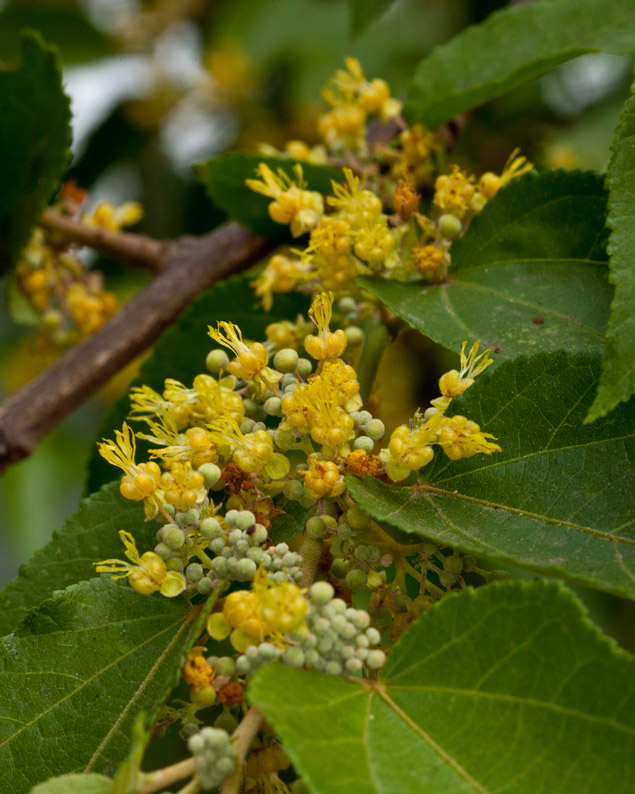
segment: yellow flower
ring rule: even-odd
[[[359,177],[354,175],[351,169],[345,168],[343,170],[346,179],[346,183],[331,182],[334,195],[327,198],[327,203],[338,211],[354,228],[366,221],[372,221],[382,214],[382,201],[371,191],[360,188],[361,181]]]
[[[433,245],[427,245],[419,247],[412,248],[412,256],[415,266],[425,275],[429,278],[436,280],[441,280],[447,273],[449,262],[449,255],[444,251]]]
[[[450,174],[439,176],[435,182],[434,203],[444,212],[455,215],[460,218],[464,215],[467,210],[472,208],[471,203],[475,195],[474,176],[468,177],[466,173],[456,165],[452,165]]]
[[[255,281],[250,282],[250,286],[254,287],[256,296],[263,299],[263,307],[265,311],[270,311],[273,306],[273,293],[285,293],[293,291],[298,284],[311,279],[315,274],[311,272],[308,264],[300,260],[281,255],[274,255]]]
[[[310,496],[317,499],[325,496],[335,497],[341,495],[345,489],[345,485],[344,480],[336,464],[332,461],[323,461],[314,456],[309,456],[308,461],[309,469],[298,473],[304,476],[304,486],[307,493]]]
[[[437,136],[422,125],[416,124],[402,132],[399,137],[401,148],[398,152],[397,159],[392,168],[392,176],[397,179],[403,179],[418,184],[426,181],[434,169],[433,155],[440,148]]]
[[[252,473],[264,470],[267,474],[267,467],[274,457],[272,437],[264,430],[258,430],[252,433],[243,434],[235,420],[225,418],[209,424],[210,436],[221,453],[226,457],[230,456],[236,465],[245,473]],[[277,468],[275,460],[273,468]]]
[[[164,498],[167,503],[174,506],[177,510],[184,511],[188,510],[205,497],[206,493],[203,489],[204,483],[204,477],[197,471],[193,471],[189,462],[179,462],[171,462],[169,471],[163,473],[160,480],[161,486],[164,491]]]
[[[340,357],[347,345],[347,338],[345,332],[340,329],[330,333],[329,326],[332,316],[333,294],[323,292],[315,297],[309,310],[309,317],[319,330],[317,336],[308,334],[303,342],[307,351],[315,360],[321,360]]]
[[[404,480],[411,472],[416,471],[429,464],[434,456],[432,444],[438,443],[439,433],[448,420],[438,411],[427,419],[420,414],[416,413],[411,427],[404,425],[399,426],[393,431],[387,448],[380,451],[379,456],[386,464],[386,474],[394,481]]]
[[[123,470],[125,474],[121,481],[120,492],[125,498],[139,501],[152,497],[159,486],[160,469],[157,464],[153,462],[139,464],[135,463],[136,444],[134,435],[128,426],[124,421],[122,431],[115,431],[115,441],[103,439],[98,445],[98,450],[101,456],[109,463]]]
[[[242,332],[235,324],[222,321],[217,323],[217,329],[208,326],[208,333],[214,340],[235,353],[236,359],[229,364],[229,372],[236,377],[246,380],[252,380],[259,385],[261,394],[268,389],[276,389],[275,384],[282,378],[282,374],[272,369],[267,366],[268,358],[265,347],[261,343],[255,342],[249,346],[243,341]]]
[[[113,231],[120,231],[123,226],[127,226],[135,224],[140,221],[143,216],[143,206],[137,202],[126,202],[117,208],[110,202],[105,201],[98,204],[91,215],[87,214],[83,216],[82,221],[87,224],[94,225]]]
[[[305,251],[305,259],[317,270],[317,274],[323,287],[328,290],[340,290],[346,287],[357,273],[357,267],[352,252],[353,236],[350,224],[347,219],[336,216],[324,216],[317,228],[311,234],[309,245]]]
[[[346,69],[338,69],[322,92],[323,97],[332,107],[350,106],[357,107],[370,114],[379,114],[384,121],[393,116],[398,115],[401,110],[401,103],[390,97],[390,90],[386,82],[381,79],[366,80],[360,61],[355,58],[348,56],[345,60]]]
[[[97,573],[114,573],[113,580],[128,578],[132,587],[141,594],[150,594],[158,590],[167,597],[175,597],[185,590],[185,580],[182,574],[175,571],[168,572],[162,559],[155,552],[146,552],[140,557],[133,536],[122,529],[119,535],[125,547],[125,555],[132,563],[116,559],[109,559],[94,563]]]
[[[182,676],[184,681],[193,692],[199,692],[205,687],[210,686],[215,676],[216,672],[202,655],[201,650],[197,648],[189,652],[185,663],[182,670]]]
[[[472,346],[467,356],[465,354],[465,348],[468,342],[463,343],[460,356],[461,371],[451,370],[443,375],[439,381],[439,386],[442,396],[431,401],[433,406],[442,409],[447,408],[453,398],[461,394],[474,383],[474,379],[494,362],[489,356],[489,348],[478,355],[480,340],[476,340]]]
[[[491,454],[502,450],[495,442],[495,437],[489,433],[483,433],[480,429],[479,425],[463,416],[458,415],[449,419],[447,424],[442,429],[439,436],[439,442],[447,456],[454,461],[464,457],[469,457],[478,453]]]
[[[482,175],[479,181],[479,191],[484,198],[489,200],[494,197],[500,188],[508,183],[513,179],[518,177],[532,170],[533,164],[524,156],[519,155],[520,149],[516,148],[511,154],[506,163],[502,174],[499,176],[492,172],[488,172]]]
[[[265,163],[260,163],[255,171],[261,180],[253,179],[246,180],[247,186],[256,192],[274,199],[269,206],[269,213],[273,221],[282,224],[289,224],[292,236],[296,237],[314,228],[318,223],[324,212],[324,205],[322,196],[319,192],[305,190],[302,168],[298,163],[293,167],[295,180],[288,176],[283,170],[279,168],[277,176]]]

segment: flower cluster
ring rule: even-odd
[[[419,124],[409,127],[399,115],[400,103],[391,97],[389,88],[383,79],[367,80],[358,61],[348,57],[345,70],[338,70],[322,94],[332,108],[319,119],[318,131],[328,148],[320,150],[322,163],[333,157],[345,164],[342,182],[332,181],[332,192],[324,204],[321,195],[306,189],[301,164],[293,165],[293,179],[281,170],[277,178],[264,162],[257,167],[261,180],[247,179],[247,186],[273,199],[268,209],[273,221],[290,226],[292,237],[310,233],[304,249],[274,255],[254,283],[256,294],[262,298],[265,311],[271,307],[273,293],[301,289],[314,293],[324,289],[356,295],[355,276],[372,273],[403,281],[419,280],[442,281],[451,267],[451,242],[465,232],[471,220],[501,187],[534,167],[515,149],[500,175],[488,171],[478,179],[455,164],[441,168],[444,138]],[[402,128],[394,142],[369,149],[366,143],[366,126],[369,116],[396,119]],[[318,162],[308,145],[295,141],[281,154],[312,162]],[[429,208],[422,207],[421,188],[433,196]]]
[[[100,272],[88,270],[74,246],[46,226],[38,226],[34,231],[16,268],[14,301],[19,300],[26,309],[20,311],[23,317],[28,310],[31,322],[39,328],[43,347],[49,346],[52,350],[69,347],[100,329],[118,311],[118,301],[114,294],[104,288],[103,277]],[[86,192],[67,182],[62,188],[56,209],[66,217],[117,232],[124,226],[136,223],[142,216],[141,205],[129,201],[117,209],[109,201],[98,204],[91,213],[81,213],[86,197]]]

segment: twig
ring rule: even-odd
[[[302,575],[301,586],[304,588],[308,588],[313,584],[322,552],[324,547],[322,541],[305,534],[299,553],[303,560],[301,566]]]
[[[273,249],[274,244],[264,238],[256,237],[235,223],[229,222],[202,238],[181,238],[169,243],[161,243],[165,265],[162,272],[115,315],[102,329],[69,352],[46,371],[0,405],[0,472],[8,465],[27,457],[43,437],[112,376],[154,342],[166,326],[173,322],[195,297],[210,287],[214,282],[245,269]]]
[[[232,735],[232,745],[237,754],[237,764],[235,770],[225,778],[220,789],[220,794],[238,794],[243,774],[243,766],[246,755],[264,720],[262,712],[253,705],[245,715]]]
[[[141,790],[141,794],[153,794],[166,788],[172,784],[194,774],[195,768],[193,758],[190,758],[152,773],[152,778]]]
[[[58,233],[63,240],[89,247],[132,265],[145,268],[155,273],[162,271],[168,263],[165,253],[170,244],[163,241],[158,241],[146,236],[120,232],[114,232],[99,226],[82,223],[62,215],[54,210],[46,209],[39,223],[51,232]]]

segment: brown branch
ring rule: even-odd
[[[166,326],[173,322],[195,297],[210,287],[214,282],[245,269],[273,249],[274,243],[256,236],[230,221],[202,238],[181,238],[169,243],[154,243],[161,248],[161,253],[155,252],[162,262],[162,272],[115,315],[102,329],[73,349],[45,372],[0,405],[0,472],[8,465],[27,457],[43,437],[110,378],[154,342]]]
[[[99,226],[78,222],[50,209],[46,209],[39,223],[53,234],[57,233],[64,242],[70,242],[89,247],[132,265],[145,268],[156,273],[162,271],[167,263],[165,255],[166,249],[170,244],[164,241],[159,241],[146,236],[120,232],[114,232]]]
[[[225,778],[220,788],[220,794],[238,794],[243,775],[243,765],[247,754],[264,720],[262,712],[253,705],[245,715],[232,735],[232,745],[237,755],[237,764],[235,770]]]
[[[165,789],[168,786],[187,777],[191,777],[195,772],[195,767],[193,758],[189,758],[170,766],[159,770],[147,776],[148,782],[141,790],[141,794],[154,794]]]

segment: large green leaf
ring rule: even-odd
[[[17,68],[4,68],[0,73],[0,211],[0,273],[12,265],[27,242],[32,228],[59,184],[68,163],[71,137],[69,99],[63,92],[61,73],[54,54],[37,34],[31,33],[22,40],[22,62]]]
[[[159,596],[141,596],[132,589],[102,578],[76,584],[47,600],[29,614],[16,632],[0,641],[0,733],[3,739],[0,749],[0,790],[20,794],[53,775],[82,771],[111,774],[129,753],[133,722],[142,710],[152,716],[176,681],[185,654],[201,630],[201,610],[191,609],[185,599],[170,600]]]
[[[179,318],[178,322],[164,333],[154,349],[154,353],[144,362],[131,386],[147,385],[162,392],[165,378],[174,378],[190,385],[197,373],[206,372],[205,359],[208,352],[216,346],[207,333],[207,326],[215,324],[217,320],[233,321],[242,329],[245,338],[257,341],[264,340],[266,325],[286,319],[295,320],[298,312],[306,312],[309,303],[305,297],[297,295],[277,295],[272,310],[268,313],[256,309],[257,302],[249,282],[254,274],[234,277],[219,283],[211,290],[200,298]],[[88,466],[87,491],[91,492],[118,477],[118,471],[102,459],[95,450]],[[129,399],[125,394],[107,414],[98,437],[112,437],[115,429],[119,429],[129,412]],[[144,450],[149,445],[140,443],[137,448]]]
[[[575,350],[602,349],[612,290],[607,277],[604,228],[606,196],[601,177],[591,172],[558,170],[526,175],[512,182],[497,194],[473,221],[467,233],[453,244],[451,275],[442,283],[401,283],[376,277],[358,279],[359,284],[379,298],[410,325],[450,349],[460,350],[463,340],[479,338],[494,351],[495,362],[521,354],[560,349]]]
[[[421,617],[395,645],[377,682],[359,682],[273,664],[260,669],[250,687],[250,697],[274,726],[294,764],[315,794],[422,794],[494,794],[564,794],[598,790],[625,794],[635,788],[635,770],[628,760],[632,757],[635,743],[635,663],[632,656],[620,650],[591,625],[571,593],[554,584],[540,581],[529,583],[501,583],[447,597]]]
[[[505,93],[552,70],[562,63],[589,52],[602,51],[617,54],[633,52],[635,48],[635,8],[631,0],[614,0],[608,5],[600,0],[553,0],[518,5],[496,12],[481,24],[467,28],[446,44],[439,47],[419,64],[411,84],[404,114],[412,121],[420,121],[433,128],[473,108]]]
[[[143,505],[125,499],[119,494],[118,483],[111,483],[81,502],[77,511],[67,519],[64,527],[54,533],[51,541],[20,568],[19,576],[8,584],[0,593],[0,636],[10,633],[17,627],[30,609],[52,595],[54,591],[64,589],[73,584],[96,576],[93,563],[108,558],[121,558],[124,550],[118,534],[119,530],[126,530],[133,535],[141,552],[150,550],[155,546],[157,522],[144,522]]]
[[[271,199],[255,192],[246,186],[245,181],[256,177],[256,169],[259,163],[265,162],[275,173],[280,169],[293,178],[293,168],[299,161],[282,157],[264,156],[242,152],[233,152],[217,156],[195,166],[196,177],[204,184],[209,197],[215,205],[233,219],[247,226],[257,233],[267,236],[279,238],[289,236],[288,227],[274,222],[269,215],[268,209]],[[343,179],[343,173],[332,168],[301,162],[303,173],[308,189],[325,194],[332,193],[331,180],[338,182]]]
[[[635,400],[618,408],[610,416],[591,425],[583,425],[600,370],[599,355],[554,353],[515,359],[484,375],[459,399],[453,402],[451,413],[462,413],[496,436],[503,451],[489,456],[479,455],[453,462],[440,451],[432,464],[422,470],[422,481],[412,488],[390,486],[370,478],[359,480],[349,476],[350,493],[371,515],[396,527],[466,551],[635,598],[635,513],[633,499],[635,488]]]
[[[607,184],[609,191],[609,209],[608,224],[612,229],[609,242],[610,262],[610,280],[615,286],[615,296],[612,303],[607,333],[608,340],[602,364],[602,373],[596,398],[590,410],[588,419],[593,420],[608,413],[618,402],[629,399],[635,392],[635,195],[633,188],[635,177],[635,87],[634,83],[631,96],[624,106],[612,145],[613,153],[608,169]]]

